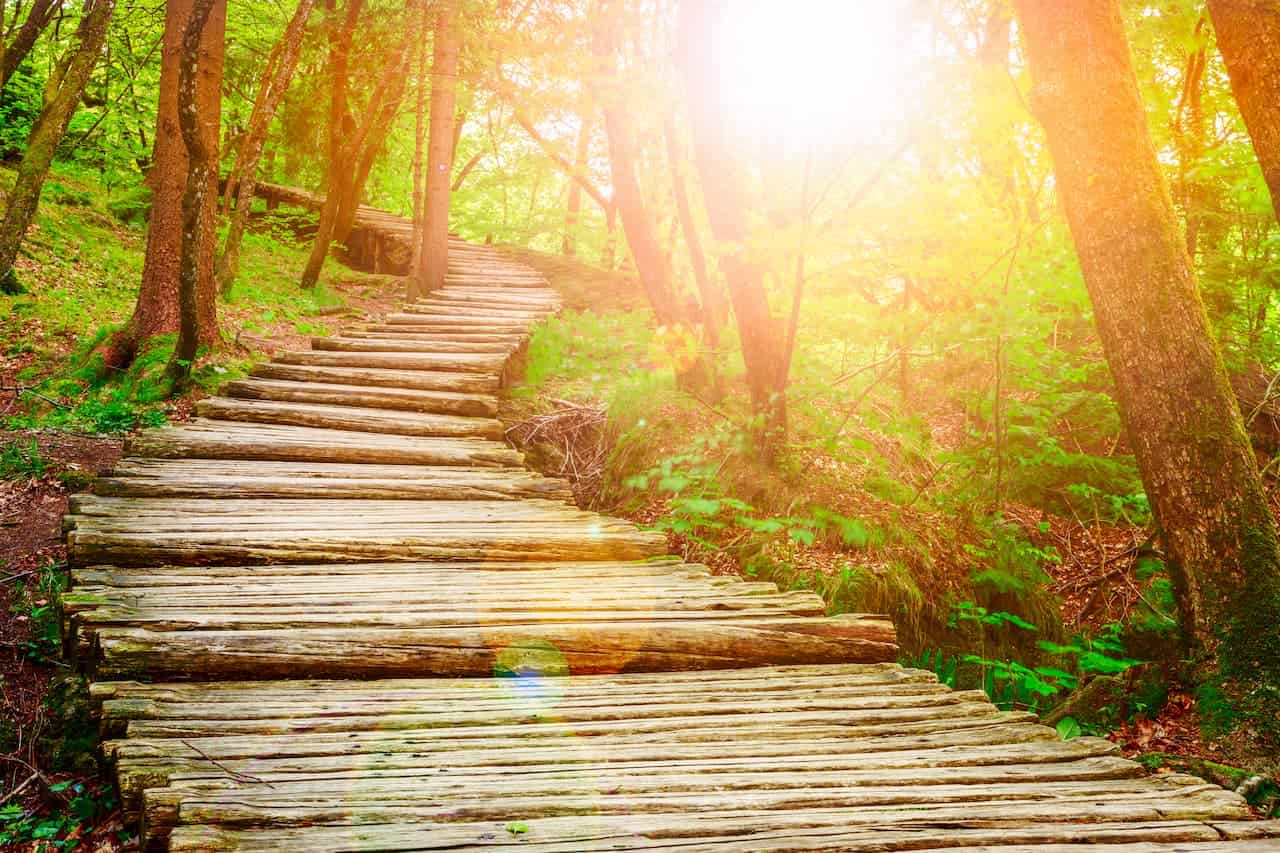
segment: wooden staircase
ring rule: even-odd
[[[488,249],[454,242],[446,288],[395,313],[278,357],[199,404],[197,421],[136,435],[116,469],[75,500],[66,522],[73,581],[61,600],[68,647],[89,676],[125,809],[139,820],[144,849],[182,851],[693,850],[952,850],[1055,853],[1088,849],[1135,853],[1280,850],[1280,824],[1253,820],[1241,797],[1185,775],[1148,776],[1103,739],[1060,740],[1030,714],[997,711],[981,692],[949,690],[928,673],[899,668],[892,624],[876,615],[827,616],[817,595],[719,575],[667,556],[663,536],[575,507],[565,483],[531,473],[504,440],[495,398],[518,361],[531,324],[557,310],[559,299],[540,276]],[[364,223],[392,241],[407,236],[407,222],[366,209]]]

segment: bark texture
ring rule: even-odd
[[[1229,74],[1232,90],[1260,161],[1275,211],[1280,219],[1280,3],[1275,0],[1209,0],[1208,6],[1220,50]]]
[[[423,227],[420,250],[409,283],[410,297],[423,295],[443,287],[448,261],[448,220],[452,167],[459,37],[455,19],[456,11],[452,0],[439,0],[436,12],[432,67],[432,85],[429,120]]]
[[[216,306],[212,282],[217,182],[216,170],[221,100],[220,85],[211,89],[206,85],[212,73],[220,84],[223,62],[226,0],[196,0],[183,30],[179,60],[177,107],[179,129],[188,164],[181,204],[181,240],[179,260],[179,334],[168,372],[178,390],[185,387],[200,343],[216,337]]]
[[[748,179],[726,141],[717,88],[723,43],[721,17],[730,10],[727,2],[681,3],[681,58],[688,90],[695,161],[701,178],[706,209],[714,239],[729,248],[720,259],[740,335],[747,380],[754,410],[763,420],[759,437],[762,457],[771,461],[786,433],[786,332],[781,320],[771,312],[761,272],[746,259],[742,245],[747,235],[745,187]]]
[[[1034,83],[1031,105],[1046,131],[1057,182],[1115,384],[1118,401],[1171,566],[1184,632],[1209,666],[1216,664],[1235,696],[1246,697],[1258,685],[1280,686],[1280,577],[1275,530],[1246,433],[1196,285],[1170,197],[1153,148],[1117,0],[1015,0]]]
[[[152,193],[145,258],[138,298],[132,316],[107,349],[104,362],[110,370],[127,367],[141,347],[153,337],[179,331],[179,284],[182,244],[182,202],[188,171],[188,157],[179,126],[178,97],[179,70],[184,32],[193,10],[192,0],[177,0],[167,3],[152,166],[146,178]],[[199,49],[201,54],[196,80],[196,93],[205,142],[215,162],[219,136],[225,2],[211,9]],[[216,199],[216,174],[209,174],[210,190],[205,199],[209,214],[202,220],[202,257],[207,259],[200,269],[197,310],[202,344],[211,345],[217,342],[216,299],[213,260],[216,244],[216,223],[212,212]]]
[[[234,193],[234,206],[230,208],[230,218],[228,232],[216,271],[216,278],[221,292],[228,292],[237,275],[240,247],[254,197],[258,168],[270,124],[292,79],[300,53],[307,22],[315,0],[300,0],[296,10],[274,51],[274,63],[269,63],[263,77],[262,86],[235,164],[228,178],[227,194]]]
[[[86,5],[77,33],[76,46],[58,61],[46,83],[41,112],[31,130],[0,229],[0,292],[17,292],[21,290],[13,269],[18,251],[37,210],[41,191],[57,148],[79,103],[93,68],[98,61],[114,6],[114,0],[90,0]]]

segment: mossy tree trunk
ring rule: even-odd
[[[125,369],[151,338],[180,331],[179,285],[182,247],[182,203],[189,171],[189,157],[180,130],[178,91],[183,38],[194,7],[191,0],[173,0],[167,3],[152,162],[146,180],[152,192],[146,250],[137,301],[130,319],[105,349],[104,364],[110,370]],[[202,32],[196,82],[203,141],[215,163],[219,139],[225,9],[224,1],[213,8]],[[207,259],[199,269],[197,311],[201,345],[211,346],[217,342],[216,291],[213,259],[216,246],[216,174],[209,172],[210,190],[203,199],[208,208],[201,220],[201,257]]]
[[[1202,665],[1200,675],[1225,687],[1238,708],[1271,705],[1272,727],[1280,698],[1280,560],[1275,529],[1250,445],[1202,304],[1167,187],[1153,147],[1117,0],[1014,0],[1033,80],[1032,109],[1045,128],[1060,197],[1074,240],[1123,417],[1170,564],[1184,633]]]
[[[718,261],[725,278],[739,333],[752,407],[761,422],[756,435],[762,460],[771,463],[786,439],[787,421],[786,389],[788,380],[785,325],[770,309],[762,272],[746,258],[744,242],[748,235],[746,218],[747,200],[744,192],[748,179],[727,139],[717,83],[724,49],[723,19],[729,5],[722,3],[681,3],[681,57],[689,98],[694,157],[701,180],[704,200],[714,240],[729,248]]]
[[[1208,7],[1222,57],[1227,68],[1233,92],[1262,168],[1276,214],[1280,219],[1280,4],[1275,0],[1209,0]]]
[[[205,329],[207,309],[214,307],[212,294],[214,207],[217,191],[216,171],[218,130],[221,102],[220,86],[212,90],[200,85],[200,76],[214,72],[220,79],[223,65],[226,0],[195,0],[182,34],[177,85],[177,109],[180,134],[187,156],[187,172],[181,204],[181,238],[179,280],[179,334],[168,372],[177,390],[186,387],[200,343],[208,337]]]
[[[40,194],[58,146],[80,101],[93,68],[98,61],[114,6],[114,0],[88,0],[79,26],[75,46],[57,62],[45,86],[41,111],[30,132],[4,217],[0,224],[0,293],[21,291],[14,269],[17,254],[38,207]]]
[[[264,72],[261,91],[256,103],[235,164],[228,178],[227,192],[229,196],[234,192],[234,204],[231,209],[227,236],[216,269],[215,277],[222,293],[229,291],[238,273],[239,253],[254,196],[259,164],[271,122],[293,77],[301,50],[307,22],[315,0],[300,0],[294,14],[276,47],[274,63]]]
[[[452,180],[457,74],[460,39],[453,0],[438,0],[436,7],[432,65],[432,84],[429,115],[425,200],[419,254],[415,259],[408,285],[410,297],[423,295],[443,287],[448,261],[448,220]]]

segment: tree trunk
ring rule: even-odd
[[[615,200],[634,264],[659,325],[680,325],[685,319],[672,287],[670,271],[666,263],[653,220],[649,215],[635,171],[631,129],[612,91],[618,74],[611,4],[604,2],[599,10],[592,41],[592,47],[599,66],[598,71],[603,80],[603,113]]]
[[[316,286],[333,236],[340,201],[339,194],[351,164],[346,161],[344,140],[354,132],[354,122],[349,111],[348,96],[350,51],[355,29],[363,6],[363,0],[349,0],[342,23],[331,32],[329,49],[330,99],[328,119],[326,128],[328,156],[326,180],[326,197],[320,211],[316,235],[301,281],[301,287],[308,290]]]
[[[1178,154],[1178,170],[1175,190],[1178,201],[1182,204],[1185,220],[1185,243],[1188,255],[1194,267],[1199,242],[1200,226],[1204,216],[1206,190],[1203,181],[1192,177],[1191,173],[1205,149],[1205,127],[1202,97],[1207,55],[1206,45],[1202,41],[1189,53],[1173,124],[1173,132]],[[1197,39],[1201,39],[1206,22],[1203,17],[1197,22],[1195,33]]]
[[[12,293],[22,291],[13,268],[18,251],[37,210],[40,194],[57,148],[79,103],[104,42],[115,0],[90,0],[77,30],[77,44],[55,66],[44,89],[42,109],[29,135],[3,220],[0,224],[0,292]]]
[[[179,336],[167,371],[177,391],[185,390],[200,343],[205,340],[206,302],[213,308],[213,292],[205,293],[213,266],[212,249],[217,185],[216,162],[221,99],[220,85],[212,91],[200,84],[215,72],[220,81],[223,65],[226,0],[195,0],[183,33],[179,63],[177,105],[179,130],[187,156],[187,172],[181,204],[181,241],[179,271]]]
[[[786,436],[786,332],[781,321],[770,310],[761,272],[746,259],[742,245],[747,235],[745,215],[746,199],[742,190],[747,184],[746,177],[726,142],[717,88],[723,32],[720,19],[724,3],[681,3],[681,52],[689,98],[695,159],[702,182],[704,199],[714,239],[729,248],[720,261],[739,330],[747,381],[754,411],[763,420],[757,436],[763,461],[772,462]]]
[[[410,252],[411,263],[415,264],[421,250],[425,209],[425,158],[427,116],[428,56],[427,43],[430,24],[429,0],[419,0],[415,79],[415,143],[412,167],[413,207],[413,229]]]
[[[452,179],[453,127],[455,119],[456,84],[459,44],[453,0],[437,0],[432,67],[432,89],[430,106],[425,208],[420,252],[408,285],[410,298],[422,296],[443,286],[448,260],[448,221],[450,190]]]
[[[1217,38],[1218,46],[1227,68],[1233,92],[1262,168],[1276,214],[1280,219],[1280,6],[1273,0],[1209,0],[1208,7]]]
[[[1275,736],[1277,690],[1280,686],[1280,567],[1276,534],[1252,451],[1194,280],[1170,197],[1153,148],[1117,0],[1015,0],[1033,80],[1032,108],[1045,128],[1057,182],[1115,384],[1119,406],[1168,555],[1185,636],[1210,672],[1216,665],[1228,694],[1255,712],[1270,690],[1271,736]]]
[[[576,239],[581,207],[582,188],[577,182],[571,179],[569,183],[561,251],[564,256],[576,256]],[[584,117],[580,122],[575,149],[574,171],[585,174],[588,162],[590,135],[590,126]]]
[[[392,58],[382,82],[377,88],[365,110],[366,118],[351,145],[351,153],[348,160],[355,164],[346,188],[341,195],[334,231],[334,239],[344,243],[350,235],[372,168],[384,145],[390,130],[398,114],[405,90],[412,45],[411,30],[407,30],[405,39]]]
[[[182,203],[189,171],[188,153],[179,128],[178,95],[182,41],[193,10],[192,0],[175,0],[166,5],[156,130],[151,168],[146,178],[152,193],[145,258],[138,298],[130,319],[109,345],[103,359],[107,368],[117,370],[127,367],[148,339],[180,331],[179,285],[182,247]],[[203,33],[196,79],[196,101],[205,108],[201,116],[204,123],[204,143],[215,163],[219,132],[225,2],[221,2],[212,9]],[[203,199],[209,208],[200,221],[205,244],[200,255],[209,259],[199,270],[198,304],[200,344],[213,346],[217,341],[216,308],[216,285],[213,274],[213,257],[216,246],[216,173],[208,177],[214,189]]]
[[[727,310],[719,287],[709,274],[701,239],[693,214],[683,170],[685,158],[676,137],[677,131],[674,119],[668,114],[664,123],[664,131],[674,196],[678,217],[700,299],[703,329],[707,344],[712,347],[718,346],[720,326],[726,318]]]
[[[61,9],[62,0],[34,0],[22,25],[10,41],[5,43],[3,37],[4,33],[0,32],[0,91],[2,89],[28,55],[41,34]],[[4,2],[0,2],[0,27],[4,25],[3,16]],[[18,14],[20,8],[15,8],[14,15]]]
[[[274,67],[269,62],[262,81],[262,91],[252,113],[247,131],[235,164],[227,180],[228,198],[234,193],[234,205],[231,209],[228,232],[216,271],[216,279],[223,294],[228,293],[237,275],[240,248],[254,198],[259,163],[271,122],[294,74],[300,53],[307,22],[315,0],[300,0],[291,20],[276,46]]]

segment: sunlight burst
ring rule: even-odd
[[[721,70],[723,98],[740,125],[794,142],[867,141],[881,138],[904,110],[906,57],[911,53],[911,36],[901,4],[853,0],[739,0],[726,20],[725,51]]]

